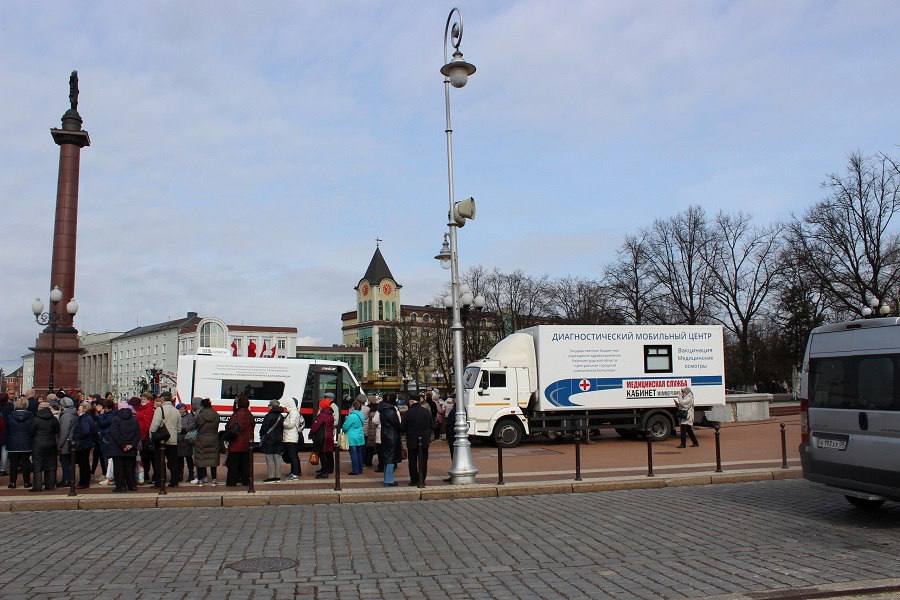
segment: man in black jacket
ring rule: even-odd
[[[433,432],[433,419],[430,410],[420,402],[414,402],[407,411],[403,421],[403,428],[406,434],[407,442],[410,478],[409,486],[420,485],[424,486],[427,475],[428,450]]]

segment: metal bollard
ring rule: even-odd
[[[652,441],[648,433],[646,439],[648,468],[647,477],[655,477],[653,466],[653,456]]]
[[[255,493],[255,475],[254,452],[253,450],[252,439],[249,448],[249,478],[248,493]]]
[[[336,442],[334,450],[334,474],[335,476],[334,491],[342,491],[341,482],[340,457],[340,444]]]
[[[788,469],[787,449],[786,438],[786,425],[782,422],[780,425],[781,437],[782,459],[782,469]]]
[[[497,485],[503,485],[505,484],[504,480],[503,465],[502,446],[498,445],[497,447],[498,455],[497,453],[498,467],[498,480]]]
[[[70,437],[69,441],[70,459],[70,484],[69,489],[68,496],[77,496],[75,479],[76,467],[76,460],[75,453]]]
[[[716,468],[715,472],[719,473],[723,472],[721,460],[720,435],[720,425],[716,424],[714,428],[715,430],[715,438],[716,460]]]
[[[418,462],[418,475],[417,488],[425,488],[425,483],[426,468],[424,457],[424,450],[422,438],[420,435],[418,438],[417,454]]]
[[[164,445],[158,442],[156,450],[158,456],[157,460],[158,472],[157,477],[160,483],[159,495],[167,495],[166,487],[165,466],[165,458]]]
[[[575,445],[575,481],[582,481],[581,468],[581,431],[576,438]]]

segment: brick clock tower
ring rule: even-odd
[[[52,358],[54,365],[54,388],[70,390],[78,388],[78,361],[80,351],[78,333],[73,324],[73,315],[69,314],[66,307],[75,294],[76,246],[80,152],[82,148],[90,145],[89,133],[82,129],[82,119],[77,111],[78,97],[78,80],[77,71],[73,71],[70,78],[70,107],[62,117],[62,128],[50,130],[54,142],[60,147],[50,284],[48,290],[58,285],[62,291],[62,301],[51,303],[48,310],[54,313],[58,324],[54,337],[51,324],[39,334],[34,348],[35,358],[34,384],[36,393],[42,395],[47,393]]]

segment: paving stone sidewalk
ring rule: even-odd
[[[148,598],[298,598],[366,600],[380,598],[504,599],[699,598],[731,593],[892,577],[900,565],[900,508],[889,506],[872,515],[852,509],[843,498],[799,480],[679,488],[405,503],[243,508],[35,512],[0,514],[0,546],[4,551],[4,568],[0,574],[0,598],[141,599]],[[239,559],[278,555],[296,560],[298,567],[276,573],[239,573],[226,566]]]

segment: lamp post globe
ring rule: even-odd
[[[891,310],[891,306],[888,304],[883,304],[880,308],[880,313],[882,316],[886,316],[890,314]]]
[[[878,308],[880,301],[877,297],[873,296],[869,301],[869,305],[873,310]]]
[[[55,304],[61,301],[63,297],[63,292],[59,286],[54,286],[50,293],[49,298],[51,303]]]
[[[44,311],[44,305],[42,301],[37,297],[31,306],[33,314],[37,317]]]
[[[863,316],[863,317],[867,317],[871,316],[873,311],[870,307],[866,306],[862,308],[861,312]]]
[[[473,303],[476,309],[483,309],[486,304],[486,300],[483,295],[479,294],[480,295],[475,296]]]
[[[74,316],[78,312],[79,306],[76,300],[73,298],[66,304],[66,309],[69,314]]]

